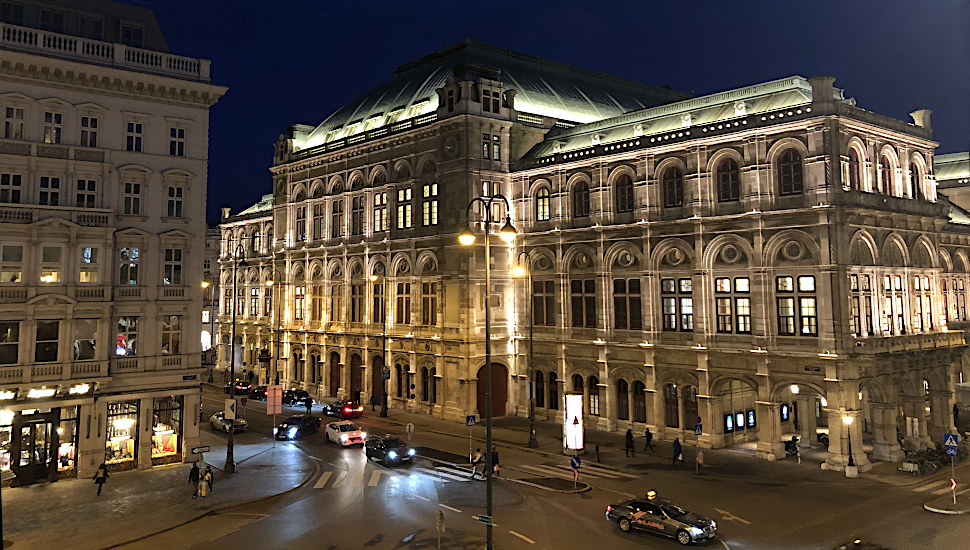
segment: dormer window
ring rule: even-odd
[[[501,97],[500,92],[487,89],[483,89],[482,94],[482,108],[483,112],[490,112],[499,113]]]

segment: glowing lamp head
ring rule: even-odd
[[[274,281],[272,280],[267,280],[265,283],[265,285],[270,287],[274,285]]]
[[[507,243],[511,243],[514,239],[517,233],[514,227],[511,223],[510,217],[507,216],[506,221],[504,225],[501,229],[499,233],[500,237],[503,241]]]
[[[514,277],[520,277],[524,276],[526,272],[524,268],[520,265],[516,265],[512,268],[511,272]]]
[[[464,246],[471,246],[475,242],[476,238],[474,234],[467,230],[466,230],[460,234],[458,238],[460,244]]]
[[[378,280],[378,276],[375,274],[373,274],[369,276],[369,280],[372,282],[376,282]]]
[[[799,386],[796,384],[792,384],[790,387],[790,389],[791,393],[797,395],[799,392]]]
[[[209,281],[204,281],[201,283],[201,287],[204,289],[208,288],[210,285]]]
[[[855,419],[851,416],[843,416],[842,419],[843,423],[848,426],[852,424],[854,420]]]

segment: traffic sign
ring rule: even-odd
[[[950,446],[946,447],[946,454],[952,457],[955,457],[957,453],[957,449],[958,448]]]
[[[956,479],[951,478],[950,481],[950,488],[951,490],[955,490],[957,484],[955,480]]]
[[[702,435],[702,423],[698,422],[695,427],[695,435]]]
[[[282,414],[282,403],[281,399],[282,395],[282,385],[269,385],[266,390],[267,402],[267,407],[266,411],[268,415]]]
[[[575,470],[579,470],[581,466],[581,459],[577,456],[573,456],[571,459],[570,464],[571,468]]]
[[[466,425],[469,426],[475,426],[476,424],[476,416],[474,415],[467,415],[466,418]]]
[[[493,520],[492,516],[482,515],[475,516],[479,522],[489,525],[493,525]]]
[[[944,435],[943,442],[944,447],[950,447],[957,448],[959,441],[959,435],[955,434],[948,433]]]
[[[224,416],[226,420],[231,420],[236,418],[236,399],[226,399],[225,402]]]
[[[200,446],[198,447],[194,447],[191,449],[191,453],[194,454],[200,454],[211,451],[209,446]]]

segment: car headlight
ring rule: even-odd
[[[345,434],[341,434],[340,436],[340,440],[341,442],[345,442],[348,440],[348,436]]]
[[[366,432],[361,432],[360,436],[362,439],[366,439],[367,435]]]
[[[697,537],[702,535],[703,534],[703,530],[695,526],[690,526],[689,530],[692,535],[692,536]]]
[[[397,456],[398,456],[396,451],[395,451],[392,450],[387,453],[388,458],[392,459],[392,460],[397,458]]]
[[[275,427],[273,429],[273,433],[275,436],[278,432],[278,429],[279,428]]]
[[[413,457],[415,454],[415,449],[411,448],[408,451],[408,456],[409,456]]]
[[[716,522],[712,520],[711,523],[711,528],[712,530],[716,530]]]
[[[296,436],[298,429],[296,426],[292,426],[294,427],[289,427],[288,432],[288,437],[292,438]]]

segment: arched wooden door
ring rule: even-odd
[[[508,374],[507,370],[503,365],[496,363],[492,363],[491,371],[492,377],[492,418],[506,415],[508,388]],[[485,405],[486,393],[486,368],[484,366],[479,369],[477,377],[478,394],[477,399],[477,407],[479,416],[483,418],[486,416],[486,409]]]
[[[380,403],[385,390],[384,387],[383,371],[384,367],[384,358],[381,356],[375,356],[372,361],[372,379],[370,391],[371,395],[377,398],[377,402]]]
[[[350,398],[358,401],[362,390],[362,358],[357,354],[353,354],[351,357],[350,370]]]
[[[334,352],[330,354],[329,385],[328,392],[329,396],[337,396],[339,392],[341,374],[340,371],[340,358],[338,353]]]

